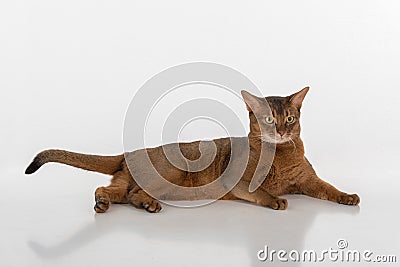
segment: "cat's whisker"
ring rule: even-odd
[[[297,150],[296,145],[295,143],[291,137],[288,137],[289,141],[293,144],[294,148],[294,152],[296,152],[296,148]]]

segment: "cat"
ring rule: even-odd
[[[191,172],[180,169],[170,162],[165,154],[169,145],[143,149],[115,156],[102,156],[81,154],[62,150],[46,150],[39,153],[25,171],[26,174],[31,174],[38,170],[43,164],[50,162],[56,162],[113,176],[110,186],[97,188],[95,192],[95,203],[94,210],[98,213],[105,213],[109,208],[111,203],[129,203],[138,208],[142,208],[151,213],[158,213],[162,208],[159,199],[180,199],[172,192],[162,192],[162,187],[158,189],[160,198],[150,196],[138,183],[132,176],[151,181],[152,177],[147,172],[144,158],[147,154],[155,170],[166,180],[177,185],[187,187],[200,187],[214,181],[226,171],[232,157],[233,144],[244,147],[248,147],[248,159],[239,181],[231,187],[229,192],[219,198],[223,200],[243,200],[277,210],[285,210],[288,206],[287,200],[278,196],[289,194],[302,194],[316,198],[348,205],[357,205],[361,202],[358,194],[348,194],[337,189],[318,177],[312,166],[304,155],[304,147],[300,135],[300,111],[304,99],[310,88],[306,87],[291,95],[284,97],[271,96],[267,97],[257,97],[244,90],[241,93],[249,114],[250,124],[250,130],[247,137],[235,138],[222,138],[211,141],[215,144],[216,151],[214,160],[203,170]],[[188,160],[194,161],[201,156],[200,141],[188,143],[177,143],[182,155]],[[261,157],[263,146],[269,147],[273,144],[275,148],[275,154],[269,168],[263,168],[259,171],[258,163],[263,166]],[[249,187],[253,178],[256,173],[264,178],[260,186],[254,191],[250,192]],[[191,196],[189,200],[201,198]],[[236,161],[241,161],[240,155]]]

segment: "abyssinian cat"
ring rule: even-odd
[[[81,154],[62,150],[46,150],[38,154],[26,170],[25,174],[32,174],[44,164],[50,162],[57,162],[92,171],[113,175],[110,186],[97,188],[95,192],[95,212],[102,213],[107,211],[111,203],[128,203],[152,213],[160,212],[161,208],[160,202],[151,196],[142,188],[138,184],[133,177],[146,175],[146,170],[134,171],[137,166],[147,166],[142,164],[142,151],[147,154],[152,164],[159,174],[168,181],[176,185],[188,187],[198,187],[210,183],[218,178],[226,169],[231,158],[231,145],[233,140],[240,145],[246,144],[248,148],[248,160],[240,180],[224,195],[219,199],[230,200],[244,200],[281,211],[288,207],[288,200],[277,197],[286,194],[303,194],[313,197],[348,205],[358,205],[360,201],[358,195],[344,193],[319,178],[304,155],[303,143],[300,137],[300,109],[310,87],[306,87],[298,92],[286,97],[277,97],[273,96],[263,98],[252,95],[246,91],[241,91],[244,101],[249,112],[250,124],[250,131],[247,137],[237,138],[224,138],[212,140],[216,147],[215,158],[208,167],[200,171],[186,171],[179,168],[169,162],[164,150],[169,145],[144,149],[115,156],[102,156]],[[264,144],[275,144],[275,154],[271,165],[262,175],[266,178],[255,191],[249,192],[249,186],[261,157],[261,150]],[[177,144],[183,156],[189,160],[194,160],[200,157],[199,142]],[[174,192],[165,192],[164,199],[174,199]],[[266,102],[270,106],[267,110],[264,106]],[[144,177],[150,181],[152,177]],[[133,162],[128,161],[133,157]]]

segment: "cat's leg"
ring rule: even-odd
[[[286,199],[276,197],[264,190],[260,186],[256,191],[249,193],[249,182],[241,181],[229,192],[234,196],[240,199],[244,200],[264,206],[269,207],[276,210],[284,210],[288,207],[288,203]]]
[[[98,213],[103,213],[109,209],[110,203],[128,203],[128,198],[127,198],[129,183],[130,183],[129,176],[122,171],[118,171],[120,172],[115,173],[110,185],[106,187],[100,187],[96,189],[95,194],[95,199],[96,203],[93,209]]]
[[[306,179],[299,184],[300,192],[304,194],[312,197],[321,199],[328,200],[342,204],[351,205],[358,205],[360,202],[360,197],[356,194],[348,194],[344,192],[340,191],[333,186],[317,177],[318,176],[313,176]]]
[[[134,206],[138,208],[142,208],[151,213],[158,213],[162,208],[161,204],[155,199],[149,195],[143,190],[138,186],[136,186],[128,192],[128,201]]]

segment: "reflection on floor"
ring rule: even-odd
[[[341,216],[356,215],[359,211],[359,207],[347,207],[324,201],[310,200],[305,197],[291,197],[291,202],[300,210],[280,211],[275,211],[258,207],[245,203],[237,203],[222,201],[205,207],[193,209],[185,209],[169,207],[163,210],[163,214],[148,214],[127,205],[114,205],[108,214],[96,214],[94,222],[83,226],[72,235],[54,244],[44,244],[37,240],[28,241],[33,251],[44,258],[55,258],[78,252],[84,246],[91,246],[100,241],[102,236],[120,232],[134,236],[138,235],[147,240],[156,240],[168,242],[175,241],[179,246],[190,244],[191,242],[208,244],[212,246],[216,244],[223,247],[227,250],[232,246],[239,246],[248,253],[248,257],[253,265],[258,264],[257,252],[266,245],[271,248],[289,251],[295,249],[299,251],[303,250],[305,236],[319,214],[324,212]],[[127,245],[126,244],[110,244],[110,249],[117,249]],[[130,245],[135,246],[135,239]],[[292,266],[298,265],[292,262]]]
[[[291,266],[310,266],[316,263],[281,262],[275,258],[271,263],[270,258],[263,262],[257,259],[257,252],[267,246],[271,250],[300,251],[313,249],[319,252],[330,247],[337,248],[336,242],[340,238],[346,238],[351,249],[368,249],[380,254],[396,254],[399,249],[399,234],[397,230],[398,218],[393,217],[395,194],[382,205],[382,198],[378,195],[367,196],[362,190],[358,191],[362,199],[360,207],[347,206],[299,195],[284,196],[289,200],[289,208],[284,211],[277,211],[240,201],[220,201],[200,208],[180,208],[164,205],[161,214],[151,214],[128,205],[113,205],[105,214],[95,214],[93,210],[93,190],[101,183],[107,184],[108,179],[100,180],[96,174],[87,174],[83,180],[79,171],[73,171],[56,179],[50,179],[60,173],[56,169],[43,169],[41,177],[15,179],[11,181],[12,185],[4,188],[18,188],[18,194],[13,190],[5,190],[0,199],[0,208],[2,212],[2,224],[0,246],[1,262],[8,266],[116,266],[120,265],[147,266],[272,266],[285,264]],[[17,175],[4,173],[4,177],[17,177]]]

